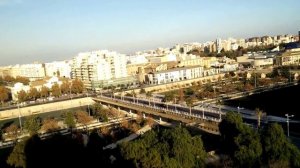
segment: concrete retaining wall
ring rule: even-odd
[[[15,118],[19,117],[19,113],[22,116],[26,116],[34,114],[44,113],[48,112],[61,110],[73,108],[94,104],[94,102],[91,98],[87,97],[85,98],[76,99],[64,101],[39,105],[27,107],[21,107],[19,108],[2,111],[0,113],[0,120],[4,120],[8,119]]]

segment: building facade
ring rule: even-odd
[[[168,83],[185,80],[197,78],[218,74],[218,69],[213,68],[205,69],[201,66],[190,66],[192,67],[188,67],[176,68],[163,71],[155,72],[147,74],[147,80],[146,78],[147,83],[152,84],[163,84]]]
[[[72,76],[73,79],[77,78],[82,80],[84,84],[87,89],[95,89],[95,85],[93,84],[92,86],[92,83],[99,83],[99,81],[103,81],[116,79],[121,78],[127,78],[126,59],[125,55],[110,51],[105,50],[101,50],[99,51],[87,52],[83,53],[79,53],[78,56],[74,57],[72,61],[73,61],[71,66]]]

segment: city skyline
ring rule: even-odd
[[[79,52],[102,49],[114,50],[119,52],[128,54],[143,50],[154,49],[160,47],[170,47],[178,43],[211,41],[218,37],[223,38],[246,38],[256,36],[287,34],[296,34],[300,26],[300,20],[297,16],[297,8],[300,4],[300,2],[293,0],[283,2],[277,1],[266,1],[262,2],[258,1],[247,2],[225,1],[204,2],[190,1],[186,2],[178,1],[172,1],[172,3],[155,1],[147,2],[133,1],[128,1],[125,3],[121,1],[103,1],[99,2],[93,1],[45,1],[41,2],[26,0],[0,0],[0,48],[0,64],[4,65],[28,63],[35,61],[49,62],[49,61],[69,59],[76,55]]]

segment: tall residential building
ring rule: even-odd
[[[220,53],[222,49],[222,41],[219,37],[216,41],[217,53]]]
[[[75,57],[74,56],[71,68],[72,72],[72,78],[78,78],[82,80],[86,88],[90,89],[94,89],[101,81],[113,80],[114,79],[127,77],[126,60],[125,55],[116,52],[104,50],[96,51],[81,53],[77,54],[79,55]]]

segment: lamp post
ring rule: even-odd
[[[17,107],[18,105],[19,118],[19,124],[22,132],[22,125],[21,118],[21,114],[19,104],[18,102]]]
[[[289,138],[289,121],[290,119],[288,118],[293,117],[294,117],[294,115],[290,115],[286,114],[285,115],[287,118],[287,134]]]
[[[204,120],[204,104],[202,100],[202,117]]]
[[[91,116],[90,112],[89,103],[88,101],[88,108],[89,116]],[[88,91],[87,93],[87,99],[88,97]]]
[[[237,110],[238,108],[238,113],[240,113],[240,109],[245,109],[243,107],[239,107],[238,105]]]
[[[175,108],[175,112],[177,112],[176,105],[176,98],[174,98],[175,100],[175,105],[174,103]]]

